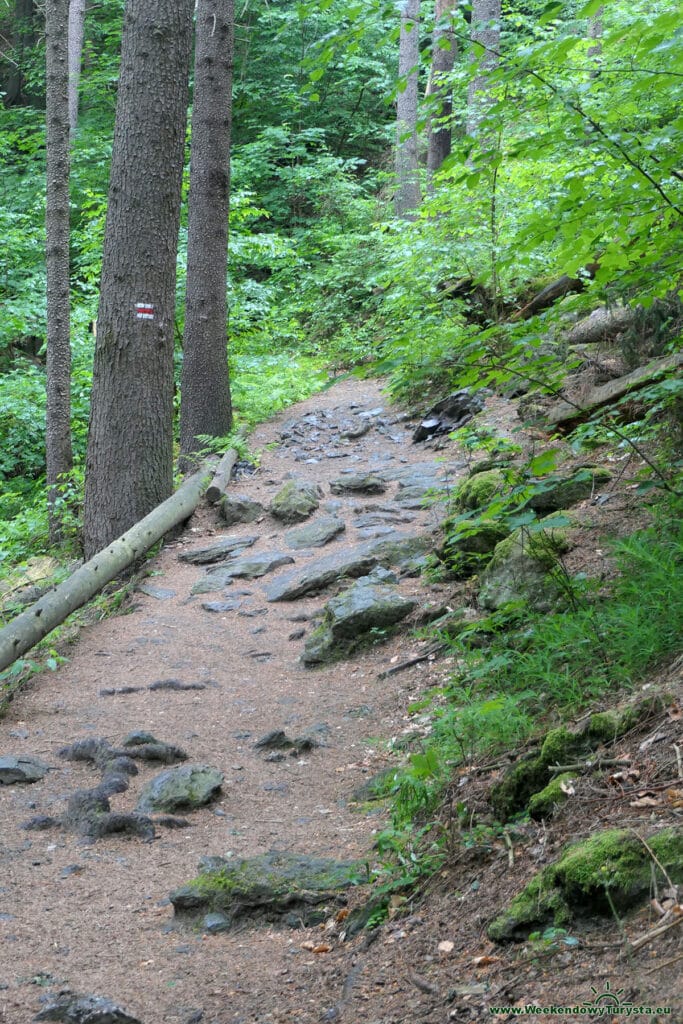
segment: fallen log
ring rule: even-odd
[[[222,458],[206,491],[206,498],[212,505],[221,499],[224,495],[230,479],[233,468],[239,457],[238,452],[234,449],[230,449]]]
[[[177,491],[136,524],[81,566],[66,580],[44,595],[0,630],[0,671],[4,670],[64,621],[70,614],[91,599],[107,583],[129,566],[170,530],[189,517],[198,505],[206,486],[210,469],[204,466],[182,483]]]
[[[525,320],[548,308],[561,298],[571,293],[578,293],[584,290],[588,280],[592,279],[599,268],[599,263],[590,263],[585,268],[585,276],[574,278],[566,274],[545,287],[539,292],[523,307],[510,317],[511,321]]]
[[[612,340],[620,333],[633,325],[636,319],[636,311],[630,307],[620,306],[609,308],[603,306],[596,309],[587,317],[576,323],[565,335],[566,340],[570,346],[578,345],[604,343]]]
[[[643,389],[661,375],[683,365],[683,352],[661,358],[646,365],[626,375],[592,389],[579,401],[573,402],[562,400],[548,410],[544,418],[552,425],[570,428],[590,417],[593,413],[625,396]]]

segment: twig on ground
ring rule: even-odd
[[[656,938],[677,926],[683,924],[683,914],[679,914],[670,921],[655,928],[631,942],[630,947],[630,951],[636,951]]]
[[[669,960],[662,963],[659,963],[654,966],[646,971],[645,970],[645,974],[650,974],[674,964],[683,958],[683,952],[677,956]]]

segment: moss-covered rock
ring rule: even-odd
[[[363,880],[366,872],[364,866],[356,862],[343,862],[281,852],[273,852],[259,856],[235,861],[219,857],[205,858],[200,863],[200,874],[188,884],[174,891],[170,896],[176,915],[196,917],[220,912],[231,925],[244,917],[263,922],[280,921],[294,927],[313,925],[325,919],[333,908],[344,905],[348,889]]]
[[[474,511],[486,506],[496,493],[501,491],[506,486],[506,475],[500,468],[494,468],[481,472],[474,472],[460,484],[455,493],[453,503],[453,510],[459,512]]]
[[[546,612],[560,606],[565,591],[553,572],[558,566],[559,556],[567,552],[571,546],[568,536],[567,519],[571,524],[571,517],[552,516],[540,521],[541,529],[533,532],[526,528],[520,528],[496,545],[492,558],[482,575],[478,603],[488,610],[496,610],[509,603],[524,602],[535,611]]]
[[[335,660],[346,655],[374,630],[384,630],[400,622],[415,608],[417,603],[415,599],[403,597],[395,586],[375,582],[372,576],[365,576],[326,604],[322,623],[307,639],[302,658],[303,664],[312,665]]]
[[[603,487],[613,478],[608,469],[590,467],[586,467],[568,477],[556,474],[538,482],[540,490],[528,501],[528,506],[535,511],[548,513],[569,508],[588,498]]]
[[[503,779],[491,789],[490,801],[499,820],[504,821],[527,809],[531,812],[533,798],[543,793],[553,780],[552,768],[557,765],[569,764],[588,756],[603,744],[612,742],[629,731],[639,722],[647,718],[658,704],[659,698],[648,697],[620,710],[595,713],[578,730],[559,727],[547,732],[539,751],[524,758],[506,773]],[[552,809],[552,804],[540,798],[534,805],[534,817],[545,817],[544,809]]]
[[[576,915],[610,914],[614,911],[622,912],[634,906],[650,891],[653,871],[660,874],[662,883],[666,881],[664,871],[674,885],[683,881],[683,830],[671,828],[647,837],[647,846],[629,830],[608,830],[567,848],[558,860],[544,869],[514,898],[509,907],[490,924],[487,935],[495,941],[523,939],[533,930],[551,923],[557,926],[567,925]]]
[[[556,807],[566,802],[568,795],[563,787],[568,785],[576,776],[571,772],[566,772],[558,775],[540,791],[532,795],[528,803],[529,816],[537,820],[544,819],[552,816]]]
[[[269,510],[273,516],[286,523],[291,524],[304,521],[319,507],[322,492],[318,486],[304,481],[289,480],[281,489],[272,500]]]

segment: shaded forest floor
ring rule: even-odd
[[[669,1019],[682,1019],[680,928],[674,928],[629,954],[623,944],[657,926],[657,914],[650,903],[627,917],[588,917],[560,939],[495,946],[486,937],[486,926],[514,893],[570,839],[585,837],[606,824],[639,829],[655,819],[680,824],[682,808],[666,791],[680,789],[673,746],[681,743],[681,722],[668,707],[619,742],[640,774],[636,791],[587,780],[551,824],[531,823],[509,830],[507,843],[484,830],[478,843],[465,847],[459,840],[457,815],[442,812],[453,836],[445,866],[417,893],[394,899],[384,925],[343,942],[343,914],[315,928],[242,925],[221,934],[199,933],[174,918],[168,893],[195,876],[201,855],[246,857],[272,850],[378,863],[373,839],[388,821],[384,804],[359,802],[353,795],[370,777],[397,765],[396,740],[425,726],[406,709],[452,672],[450,659],[428,659],[391,677],[384,670],[423,651],[425,643],[407,629],[343,662],[311,670],[299,663],[302,646],[326,594],[269,603],[267,584],[293,568],[289,564],[262,578],[235,580],[222,595],[190,593],[206,571],[177,557],[229,534],[257,536],[250,552],[286,552],[299,568],[330,552],[341,552],[369,536],[366,516],[408,532],[438,531],[441,506],[408,508],[397,500],[400,474],[440,472],[454,485],[468,472],[468,457],[451,441],[412,445],[413,424],[396,417],[375,381],[345,381],[259,427],[250,442],[262,454],[259,469],[231,486],[266,506],[289,476],[317,483],[347,528],[321,552],[288,550],[283,526],[266,513],[255,523],[226,527],[213,509],[201,508],[180,538],[164,546],[121,614],[83,630],[64,667],[35,679],[14,699],[0,725],[0,755],[36,755],[51,766],[44,779],[31,785],[0,786],[1,837],[0,856],[0,1022],[27,1024],[56,995],[67,990],[108,996],[145,1024],[312,1024],[322,1020],[369,1024],[442,1024],[447,1021],[511,1020],[520,1014],[490,1014],[495,1006],[604,1005],[637,1006],[673,1008]],[[158,826],[154,842],[114,835],[88,842],[70,830],[63,814],[70,793],[97,785],[95,766],[58,757],[60,748],[85,738],[103,738],[115,746],[136,729],[185,749],[191,762],[212,765],[225,775],[219,799],[187,816],[191,827],[176,830]],[[576,566],[608,571],[599,539],[606,529],[627,534],[643,520],[626,464],[615,477],[609,501],[596,507],[592,541],[574,554]],[[383,495],[335,498],[329,487],[342,470],[383,473],[394,481]],[[485,808],[488,789],[502,767],[472,764],[453,780],[452,805],[466,792],[469,806]],[[269,759],[254,744],[273,730],[320,736],[321,745],[292,757]],[[398,587],[423,610],[453,601],[456,586],[406,574]],[[112,809],[128,812],[157,768],[145,763],[126,791],[111,797]],[[665,690],[683,704],[681,662],[651,678],[650,691]],[[485,413],[501,433],[517,425],[513,404],[496,400]],[[363,415],[370,428],[355,439],[327,429],[326,424]],[[64,821],[39,833],[21,827],[38,814]],[[539,436],[521,431],[516,443],[538,444]],[[348,896],[352,907],[364,898],[362,887]],[[224,610],[203,607],[220,596]]]

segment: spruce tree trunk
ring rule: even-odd
[[[395,213],[399,217],[409,218],[420,205],[422,199],[419,175],[419,158],[417,129],[418,97],[419,29],[420,0],[403,0],[401,11],[401,24],[399,48],[399,77],[405,85],[397,94],[397,133],[395,155],[395,168],[397,184],[394,200]]]
[[[2,101],[6,107],[25,102],[24,89],[24,76],[23,69],[27,53],[35,44],[35,7],[34,0],[15,0],[13,21],[12,48],[13,70],[2,85]]]
[[[474,0],[472,7],[472,27],[471,31],[472,51],[472,59],[478,61],[478,68],[469,85],[468,98],[467,131],[469,135],[477,136],[480,123],[486,115],[490,100],[488,94],[490,88],[489,73],[498,65],[500,48],[501,0]]]
[[[84,545],[87,558],[142,518],[171,493],[173,472],[173,359],[176,261],[189,78],[193,0],[127,0],[125,13],[94,366],[85,486]]]
[[[60,476],[69,472],[72,466],[72,451],[70,417],[70,384],[71,362],[70,337],[69,210],[69,146],[67,33],[69,0],[46,0],[46,132],[47,154],[46,229],[46,268],[47,282],[46,455],[50,535],[53,542],[60,540],[59,524],[53,513],[57,494],[55,487]]]
[[[79,89],[83,43],[86,0],[70,0],[68,14],[68,57],[69,79],[69,121],[71,137],[75,135],[77,128],[79,100]]]
[[[202,446],[198,439],[200,435],[223,437],[231,430],[232,416],[227,351],[227,262],[234,27],[234,0],[198,0],[197,9],[189,203],[186,304],[181,392],[181,422],[180,445],[184,468],[194,465],[193,457]]]
[[[456,55],[456,41],[450,19],[456,0],[436,0],[435,9],[435,27],[433,35],[432,64],[428,93],[437,98],[435,110],[430,121],[427,160],[428,180],[439,169],[451,151],[451,126],[449,122],[452,112],[452,97],[449,76],[453,69]]]

